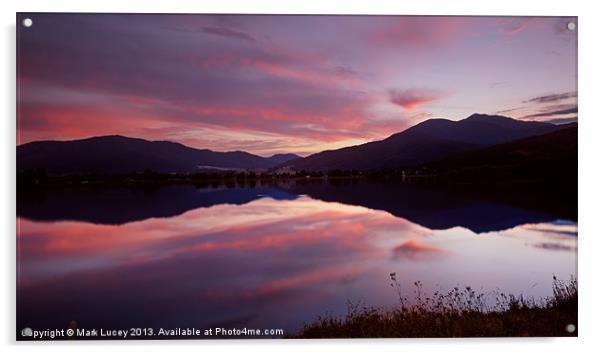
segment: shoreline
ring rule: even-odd
[[[497,295],[495,303],[491,308],[483,304],[482,293],[478,294],[468,286],[463,289],[456,287],[446,293],[436,293],[427,298],[420,292],[421,286],[420,282],[414,282],[417,290],[413,305],[407,305],[408,299],[400,296],[400,305],[392,309],[369,307],[350,306],[345,317],[324,316],[306,325],[297,334],[287,337],[312,339],[321,338],[439,338],[462,337],[578,337],[577,305],[578,301],[577,280],[572,278],[568,281],[561,281],[553,277],[553,296],[545,299],[535,299],[501,293]],[[392,272],[392,287],[399,291],[400,286]]]

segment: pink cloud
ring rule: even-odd
[[[243,64],[250,65],[263,73],[287,79],[291,79],[321,85],[331,85],[357,83],[357,82],[354,76],[346,75],[341,75],[341,71],[336,68],[328,69],[323,69],[319,68],[309,69],[267,62],[267,61],[256,60],[254,61],[243,61]]]
[[[443,251],[441,249],[431,246],[418,243],[415,239],[411,239],[404,242],[393,249],[393,255],[394,259],[401,259],[405,258],[413,260],[421,260],[430,259],[437,256],[441,255]]]
[[[455,17],[431,17],[427,18],[421,17],[400,17],[395,18],[388,22],[388,26],[376,33],[375,38],[379,43],[390,45],[406,45],[419,48],[438,46],[452,41],[458,38],[459,31],[466,26],[471,19]]]
[[[538,19],[534,17],[511,17],[509,18],[505,18],[500,21],[500,32],[507,34],[514,34],[522,31],[531,23],[535,22]]]
[[[366,94],[356,95],[324,96],[310,92],[302,94],[309,96],[280,97],[272,101],[252,102],[217,102],[210,104],[164,100],[151,96],[129,95],[99,96],[76,103],[68,96],[70,92],[56,87],[54,96],[48,96],[48,101],[38,97],[23,96],[20,101],[19,132],[19,144],[37,140],[53,139],[64,140],[100,135],[118,134],[156,140],[174,140],[186,143],[194,147],[218,150],[231,149],[241,149],[242,145],[233,146],[208,139],[206,132],[210,130],[219,131],[222,139],[231,135],[230,141],[240,141],[240,134],[268,134],[276,138],[289,139],[294,138],[296,144],[314,145],[318,142],[330,143],[344,140],[366,138],[382,138],[405,126],[402,120],[372,120],[366,110],[382,96]],[[243,147],[251,152],[263,153],[259,150],[249,149],[249,143]]]
[[[440,92],[431,90],[412,89],[402,90],[389,90],[389,96],[390,102],[407,110],[411,111],[418,107],[423,105],[437,100],[443,97],[443,96]]]

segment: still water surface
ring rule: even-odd
[[[368,306],[394,306],[398,297],[390,286],[389,273],[395,272],[404,292],[411,295],[413,282],[420,279],[427,291],[468,285],[484,292],[494,290],[537,297],[551,296],[552,275],[565,279],[576,274],[577,226],[575,221],[563,219],[553,214],[406,185],[363,184],[340,186],[326,184],[289,185],[219,188],[179,185],[144,191],[120,188],[52,190],[34,198],[20,198],[18,202],[18,328],[66,327],[73,319],[84,328],[177,327],[283,328],[289,333],[325,314],[345,315],[348,301]]]

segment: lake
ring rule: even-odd
[[[151,188],[99,187],[53,189],[19,196],[17,205],[18,255],[17,316],[18,328],[66,328],[74,319],[81,328],[179,327],[282,328],[289,334],[322,315],[345,315],[349,303],[365,306],[396,306],[399,300],[388,275],[394,271],[404,293],[412,296],[415,281],[421,281],[426,292],[469,286],[481,292],[496,291],[538,297],[551,296],[553,274],[562,280],[577,275],[577,236],[576,209],[548,195],[541,203],[520,191],[515,199],[502,192],[491,198],[481,193],[409,184],[359,181],[293,181],[250,185],[208,186],[178,185]]]

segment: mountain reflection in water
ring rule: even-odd
[[[295,181],[287,183],[276,183],[259,186],[221,186],[217,188],[196,188],[192,185],[177,185],[144,189],[140,188],[112,187],[51,189],[36,193],[25,194],[17,202],[17,215],[33,220],[48,221],[64,220],[81,221],[99,224],[120,224],[152,218],[177,216],[190,210],[222,204],[242,205],[266,196],[278,200],[293,200],[302,195],[307,195],[315,199],[365,207],[385,211],[431,229],[446,229],[456,226],[464,227],[478,233],[507,229],[521,224],[542,222],[563,218],[573,219],[572,213],[554,211],[543,211],[537,208],[517,206],[445,190],[423,187],[411,184],[346,181],[335,183]],[[571,208],[570,202],[555,200],[554,194],[546,194],[551,202],[541,201],[541,205],[557,204]],[[542,194],[532,196],[526,195],[525,199],[542,199]],[[518,193],[530,193],[527,188]]]
[[[18,202],[18,281],[17,314],[19,327],[65,327],[74,319],[80,327],[167,327],[171,326],[284,328],[294,330],[326,313],[344,314],[347,300],[371,306],[395,306],[397,297],[388,285],[388,274],[394,271],[407,292],[414,281],[421,280],[428,292],[466,284],[485,291],[496,289],[538,297],[550,295],[552,274],[564,279],[576,274],[577,225],[575,221],[552,209],[539,210],[533,207],[405,184],[353,183],[291,183],[276,185],[228,188],[201,188],[179,185],[150,190],[111,188],[50,190],[36,195],[20,195]]]

